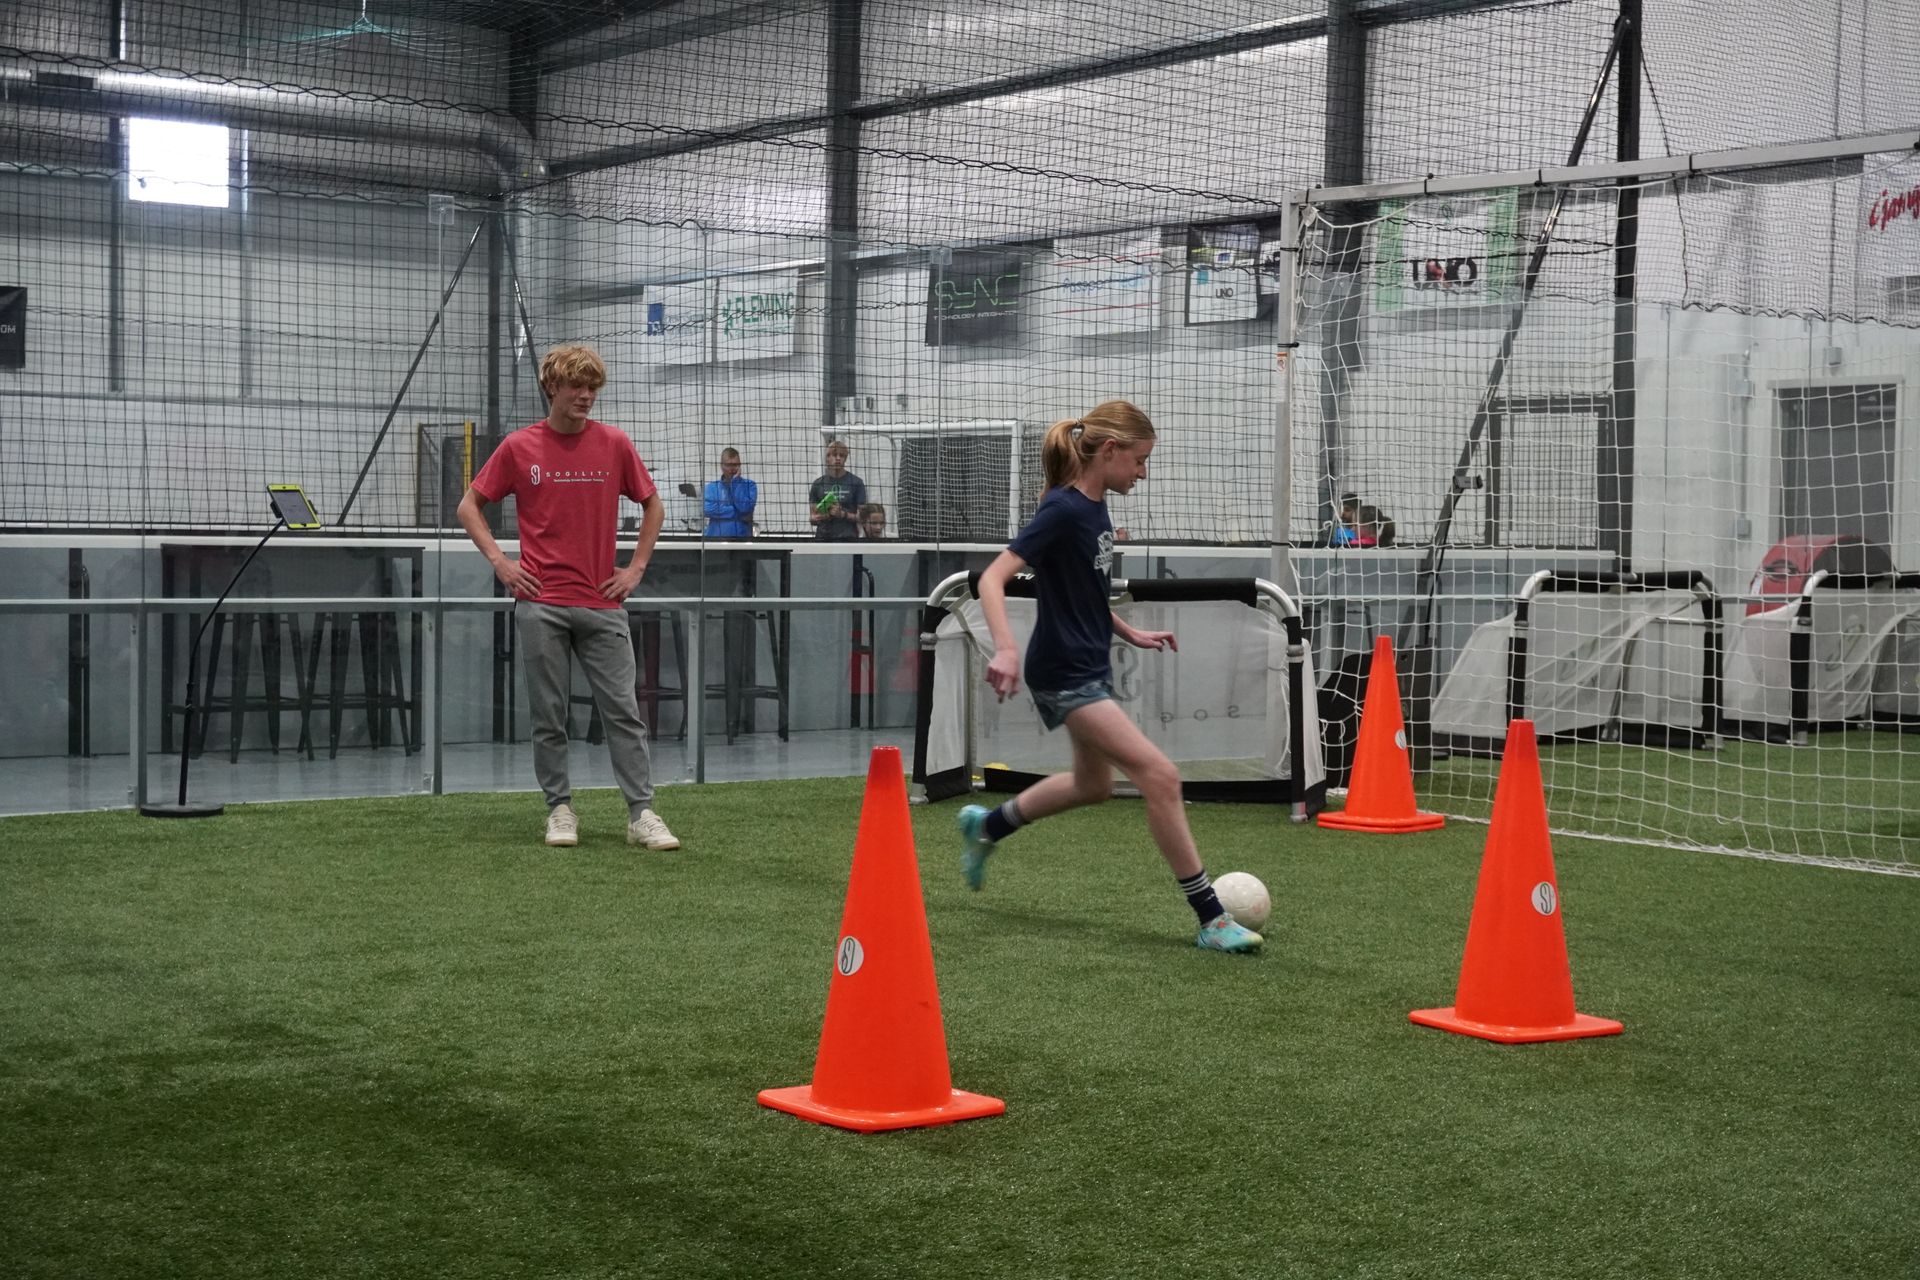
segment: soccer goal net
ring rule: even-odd
[[[1784,604],[1768,606],[1761,600],[1729,629],[1726,716],[1729,732],[1806,747],[1814,734],[1857,729],[1911,730],[1920,723],[1920,574],[1847,575],[1815,570],[1799,593]]]
[[[1137,628],[1174,631],[1179,650],[1147,653],[1116,641],[1113,652],[1115,698],[1147,736],[1180,767],[1187,798],[1290,804],[1295,821],[1322,807],[1325,792],[1315,680],[1299,608],[1288,594],[1259,579],[1136,579],[1114,581],[1114,610]],[[1048,774],[1072,768],[1072,746],[1066,732],[1047,733],[1027,690],[1003,702],[995,697],[983,678],[994,648],[975,590],[978,574],[955,574],[930,594],[923,616],[914,784],[922,798],[941,801],[976,789],[1016,791]],[[1022,576],[1008,585],[1008,617],[1023,652],[1033,629],[1035,604],[1031,577]]]
[[[1435,744],[1456,752],[1490,754],[1503,747],[1511,719],[1531,719],[1539,741],[1598,740],[1708,749],[1717,744],[1722,656],[1719,600],[1705,576],[1691,571],[1648,575],[1543,570],[1530,577],[1518,595],[1514,613],[1477,627],[1454,661],[1432,704]]]
[[[1042,488],[1039,449],[1040,431],[1027,432],[1019,419],[964,419],[948,421],[856,421],[821,426],[822,438],[858,445],[869,492],[893,495],[898,517],[890,532],[909,541],[1006,542],[1033,512]]]
[[[1307,607],[1325,609],[1332,582],[1381,584],[1368,609],[1396,633],[1421,803],[1467,817],[1490,813],[1492,758],[1512,715],[1532,716],[1544,741],[1549,810],[1563,831],[1920,873],[1920,735],[1906,733],[1916,629],[1901,571],[1920,567],[1920,448],[1913,377],[1920,364],[1920,133],[1911,131],[1774,148],[1313,191],[1294,207],[1297,247],[1288,330],[1288,527]],[[1323,645],[1321,668],[1337,672],[1354,655]]]

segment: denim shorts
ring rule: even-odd
[[[1052,730],[1060,727],[1072,711],[1099,701],[1116,699],[1111,681],[1097,680],[1060,691],[1029,690],[1046,728]]]

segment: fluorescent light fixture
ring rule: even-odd
[[[127,119],[128,199],[135,201],[226,208],[230,205],[229,182],[230,132],[228,126],[136,117]]]

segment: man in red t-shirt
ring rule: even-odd
[[[530,711],[535,772],[548,804],[547,845],[572,846],[579,842],[568,772],[568,719],[573,661],[586,672],[605,730],[613,768],[629,808],[628,842],[662,851],[681,846],[654,810],[647,728],[639,715],[630,625],[623,605],[645,573],[663,523],[665,507],[633,444],[621,430],[588,417],[607,372],[601,357],[586,346],[560,346],[541,363],[540,380],[551,406],[547,419],[507,435],[474,480],[457,509],[461,523],[512,595]],[[517,560],[503,553],[487,526],[483,508],[512,494],[517,500],[521,555]],[[622,495],[642,505],[643,519],[635,551],[625,568],[615,567],[619,502]]]

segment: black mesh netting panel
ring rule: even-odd
[[[731,444],[761,487],[760,533],[803,535],[825,439],[840,434],[893,531],[934,540],[1001,538],[1030,505],[1037,467],[981,468],[995,501],[899,511],[924,500],[902,477],[903,443],[955,434],[938,455],[965,472],[976,448],[1031,451],[1046,424],[1115,395],[1137,400],[1162,428],[1150,481],[1115,509],[1135,540],[1262,544],[1272,536],[1282,214],[1292,193],[1320,184],[1560,162],[1601,67],[1618,9],[1602,0],[1519,3],[1011,0],[1007,2],[371,0],[332,4],[18,0],[0,12],[0,378],[0,522],[10,527],[209,528],[252,526],[265,478],[299,478],[329,517],[360,533],[445,524],[452,438],[464,470],[499,436],[543,413],[533,361],[562,339],[594,343],[614,373],[598,413],[632,432],[673,502],[669,534],[699,532],[698,488]],[[1640,149],[1647,152],[1846,133],[1890,124],[1914,93],[1911,6],[1796,0],[1758,22],[1688,4],[1648,3]],[[1508,476],[1560,471],[1593,420],[1586,406],[1608,335],[1584,287],[1547,282],[1561,315],[1526,354],[1512,394],[1562,399],[1504,427]],[[1899,275],[1687,256],[1675,303],[1800,314],[1871,315],[1912,307]],[[1434,458],[1413,450],[1378,481],[1412,535]],[[1577,494],[1497,518],[1585,542],[1595,526]],[[1720,218],[1766,219],[1780,189],[1699,193]],[[1610,237],[1605,197],[1589,196],[1568,231],[1598,246]],[[1434,314],[1410,303],[1390,339],[1419,350]],[[1610,85],[1587,159],[1617,153]],[[1470,384],[1482,353],[1462,348],[1448,377]],[[1523,244],[1532,205],[1510,215]]]

